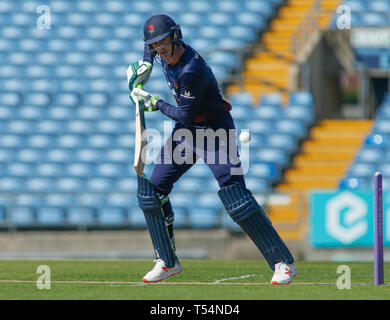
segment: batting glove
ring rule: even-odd
[[[142,99],[144,102],[144,111],[154,111],[158,110],[157,106],[156,105],[159,100],[163,100],[160,97],[151,95],[151,94],[144,90],[138,88],[134,88],[132,91],[131,95],[133,98]]]
[[[127,70],[127,75],[128,85],[131,92],[134,88],[135,88],[140,84],[145,85],[148,80],[149,80],[152,70],[153,67],[151,63],[147,62],[148,61],[139,60],[139,61],[130,65]]]

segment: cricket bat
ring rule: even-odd
[[[134,96],[135,102],[135,143],[134,164],[134,168],[138,176],[142,176],[145,164],[144,162],[146,158],[146,151],[147,141],[145,124],[144,113],[144,103],[142,99],[136,98]],[[138,84],[137,88],[142,89],[142,84]]]

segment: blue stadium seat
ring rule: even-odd
[[[265,18],[254,12],[241,12],[235,15],[235,22],[238,24],[249,26],[253,27],[257,32],[259,32],[265,29],[266,25],[266,18]]]
[[[342,189],[349,189],[368,190],[372,190],[372,178],[363,178],[349,177],[345,177],[347,178],[342,178],[339,183],[339,188]]]
[[[90,208],[80,207],[74,206],[67,209],[65,220],[67,225],[71,225],[80,226],[91,225],[95,225],[96,223],[96,219],[94,210]]]
[[[232,52],[217,51],[217,52],[212,53],[206,57],[205,58],[208,63],[213,66],[218,65],[227,68],[229,71],[234,69],[238,67],[238,58],[236,54]]]
[[[284,115],[286,118],[299,120],[303,122],[306,126],[311,126],[314,122],[314,111],[312,106],[304,105],[290,105],[284,108]]]
[[[192,177],[203,178],[207,179],[211,177],[212,176],[212,172],[210,168],[205,164],[203,163],[201,164],[195,163],[191,168],[186,174],[186,176]]]
[[[128,219],[127,220],[127,216],[124,211],[123,208],[119,207],[109,206],[100,206],[97,212],[97,223],[102,226],[106,225],[113,226],[121,226],[126,224]]]
[[[250,119],[252,118],[254,114],[254,110],[253,109],[250,105],[246,105],[242,104],[243,105],[238,104],[234,106],[233,105],[231,112],[231,114],[235,122],[238,121],[242,120],[245,121],[246,119]]]
[[[281,106],[282,104],[282,96],[280,93],[276,92],[274,93],[270,93],[264,94],[261,96],[259,104],[260,106],[265,105],[270,105]]]
[[[115,189],[115,190],[123,192],[130,192],[135,193],[137,189],[137,179],[133,177],[125,177],[123,178],[117,178],[117,183]]]
[[[384,27],[388,25],[389,25],[388,19],[387,15],[383,13],[371,12],[364,12],[366,13],[355,14],[353,15],[354,19],[351,19],[352,23],[351,24],[352,27]]]
[[[20,190],[22,191],[33,192],[50,192],[54,189],[56,188],[55,183],[55,179],[48,177],[41,177],[37,176],[39,177],[30,177],[25,180],[24,184],[20,186]]]
[[[31,226],[35,224],[35,220],[34,211],[33,207],[29,206],[17,205],[15,206],[10,206],[9,208],[8,215],[9,223],[10,225],[21,226]]]
[[[268,18],[272,16],[274,12],[274,10],[272,6],[272,3],[268,1],[247,1],[249,0],[243,2],[246,10],[254,13],[261,14],[263,17]]]
[[[187,209],[183,207],[179,207],[177,206],[173,208],[174,214],[174,222],[173,224],[175,229],[182,228],[187,228],[189,224],[188,220],[188,216]]]
[[[58,177],[64,174],[64,168],[62,164],[49,162],[47,163],[38,163],[36,166],[35,170],[36,174],[37,174],[43,177]]]
[[[131,226],[135,228],[143,228],[141,229],[147,228],[147,226],[144,215],[142,211],[139,207],[135,207],[131,209],[130,210],[128,216],[128,221],[130,225]]]
[[[380,12],[389,12],[390,10],[390,4],[388,1],[384,0],[378,0],[376,1],[371,1],[367,3],[368,9],[369,11]]]
[[[85,180],[84,178],[72,177],[60,177],[56,182],[54,186],[53,185],[53,189],[59,192],[68,192],[70,191],[75,192],[79,192],[85,190],[86,190]]]
[[[90,162],[94,162],[101,161],[104,155],[103,151],[98,149],[92,148],[90,148],[86,146],[84,149],[78,150],[73,154],[72,161]],[[65,159],[61,161],[68,161],[71,159]],[[54,158],[56,157],[52,157],[52,159]]]
[[[271,184],[269,183],[271,182],[266,179],[262,179],[257,177],[255,178],[250,177],[252,176],[248,176],[245,180],[246,186],[251,192],[255,194],[258,193],[262,193],[270,191]]]
[[[359,150],[355,157],[355,161],[363,162],[376,163],[380,162],[385,158],[385,154],[384,150],[373,147],[369,147],[367,146]]]
[[[217,43],[217,48],[223,50],[236,50],[243,49],[246,47],[247,43],[245,40],[246,39],[236,38],[220,38],[218,42]]]
[[[218,213],[214,209],[205,207],[201,208],[195,207],[197,208],[190,207],[189,210],[188,219],[188,223],[190,228],[198,229],[202,229],[204,228],[208,229],[213,228],[217,228],[219,225],[219,217]]]
[[[282,114],[283,114],[283,108],[279,105],[268,105],[264,104],[255,108],[254,109],[253,115],[258,118],[261,119],[267,119],[271,120],[280,119]]]
[[[15,114],[14,109],[14,108],[10,106],[6,106],[2,105],[0,107],[0,120],[6,119],[5,120],[13,118]]]
[[[75,155],[73,150],[55,148],[53,149],[48,149],[42,154],[40,159],[42,159],[42,155],[44,157],[45,161],[58,162],[63,162],[74,161],[75,159]],[[38,162],[40,154],[38,154],[36,159],[34,160]]]
[[[15,161],[28,162],[37,162],[43,160],[45,156],[45,152],[44,150],[36,149],[30,149],[24,148],[26,149],[20,149],[17,151],[13,160]]]
[[[116,184],[116,182],[114,178],[102,177],[92,177],[85,182],[85,186],[89,191],[94,192],[102,192],[107,193],[111,192],[115,190]]]
[[[350,166],[347,171],[346,175],[348,176],[355,177],[359,177],[368,178],[373,176],[376,171],[378,171],[378,165],[370,163],[360,162],[355,162],[350,165]]]
[[[277,165],[270,163],[253,163],[249,168],[249,170],[247,174],[247,177],[264,179],[269,181],[270,182],[274,182],[280,178],[280,170],[279,170]]]
[[[241,25],[234,25],[232,26],[228,26],[226,31],[225,32],[227,33],[228,37],[235,38],[239,38],[244,40],[248,43],[254,42],[258,39],[258,35],[255,29],[249,26]]]
[[[21,98],[19,94],[15,93],[0,93],[0,98],[1,104],[2,106],[6,106],[15,107],[19,105],[21,101]]]
[[[389,146],[389,143],[386,136],[382,134],[380,134],[372,133],[365,137],[364,142],[364,144],[371,147],[386,148]]]
[[[273,163],[277,165],[278,167],[282,167],[288,164],[289,160],[288,152],[282,149],[278,148],[262,148],[259,150],[255,150],[253,153],[252,160],[254,157],[257,161],[262,162]]]
[[[265,136],[265,142],[268,147],[275,147],[280,148],[289,152],[289,153],[293,153],[297,151],[298,149],[298,142],[297,137],[293,135],[288,133],[271,133]]]
[[[37,208],[36,216],[36,220],[38,224],[48,226],[58,226],[62,225],[65,221],[64,219],[65,217],[64,215],[65,213],[63,208],[59,206],[45,206]]]
[[[0,148],[20,148],[24,146],[25,137],[23,135],[13,134],[5,134],[0,136]]]
[[[245,128],[247,128],[250,130],[251,134],[267,134],[271,132],[276,132],[275,127],[273,121],[269,120],[248,120],[247,122],[246,120],[246,124]]]
[[[374,124],[372,131],[375,132],[382,134],[390,134],[390,119],[377,119]]]
[[[232,110],[234,109],[236,105],[247,106],[252,106],[253,102],[253,96],[251,93],[247,92],[240,92],[233,94],[228,97],[228,101],[232,104]]]
[[[345,5],[349,7],[352,13],[353,12],[364,12],[367,10],[367,6],[365,1],[357,0],[346,0],[342,2],[342,5]]]
[[[13,162],[11,163],[7,163],[5,166],[4,171],[4,175],[13,176],[26,177],[34,173],[33,165],[31,163],[21,162]]]
[[[299,120],[295,119],[282,119],[275,122],[275,130],[280,133],[284,133],[294,135],[297,139],[301,139],[306,136],[307,132],[307,130],[303,122]]]
[[[300,92],[292,92],[289,97],[288,100],[288,105],[311,106],[313,106],[314,100],[313,102],[313,97],[309,91],[302,91]]]
[[[35,129],[35,121],[31,120],[17,119],[13,120],[10,120],[7,122],[2,121],[1,123],[0,132],[4,133],[17,134],[27,134]]]
[[[75,134],[63,134],[65,135],[58,136],[56,140],[56,143],[57,147],[62,148],[82,148],[85,144],[85,140],[83,135]]]

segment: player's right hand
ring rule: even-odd
[[[132,99],[142,99],[144,103],[144,111],[148,111],[152,112],[153,111],[157,111],[158,109],[156,105],[159,100],[163,100],[160,97],[153,95],[146,91],[139,88],[134,88],[131,93]]]
[[[135,88],[140,84],[145,85],[148,80],[149,80],[152,70],[153,67],[151,63],[147,62],[148,61],[139,60],[139,61],[130,65],[127,70],[127,74],[128,86],[131,92],[134,88]]]

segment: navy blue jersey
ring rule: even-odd
[[[231,106],[222,96],[215,77],[210,67],[198,53],[188,44],[182,43],[185,49],[178,63],[174,66],[170,66],[162,59],[161,64],[167,81],[177,103],[178,107],[172,105],[162,100],[158,101],[156,105],[163,114],[185,126],[208,126],[214,122],[219,118],[223,117],[231,110]],[[144,60],[153,63],[153,60],[146,45],[145,47]]]

